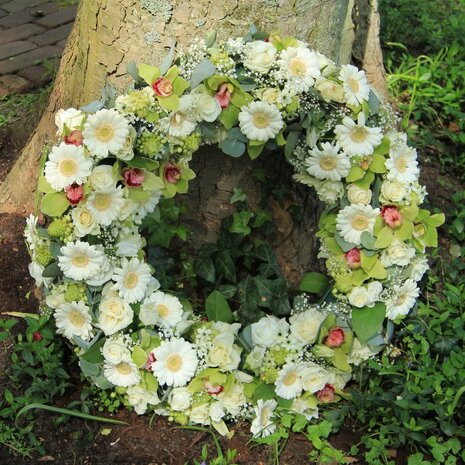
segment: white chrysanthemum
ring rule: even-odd
[[[121,268],[115,268],[112,278],[115,282],[113,289],[118,291],[121,298],[130,303],[134,303],[140,301],[145,295],[146,289],[151,277],[151,271],[149,265],[140,261],[136,258],[132,258],[130,261],[124,257]]]
[[[190,343],[181,338],[174,338],[169,341],[165,341],[158,347],[153,350],[155,361],[151,367],[160,384],[177,387],[184,386],[194,376],[198,363],[196,352]]]
[[[361,155],[371,155],[373,152],[375,147],[381,143],[382,137],[381,129],[377,127],[372,128],[365,125],[365,118],[363,112],[359,112],[357,124],[350,117],[344,117],[342,121],[343,125],[337,125],[335,131],[337,143],[342,147],[346,154],[350,156]]]
[[[241,132],[251,140],[255,140],[264,142],[276,136],[280,131],[284,125],[281,113],[276,106],[265,102],[253,102],[242,109],[238,116]]]
[[[122,335],[106,339],[102,349],[102,354],[105,360],[110,363],[114,364],[118,364],[130,354],[130,352]]]
[[[101,286],[110,281],[113,274],[113,267],[111,263],[105,255],[104,263],[100,268],[98,273],[91,278],[86,279],[86,283],[90,286],[96,287]],[[101,248],[103,252],[103,246],[96,245],[97,249]]]
[[[73,336],[77,336],[86,341],[90,340],[93,335],[91,320],[90,309],[82,300],[78,302],[64,303],[57,308],[54,314],[57,327],[57,333],[63,335],[72,341]]]
[[[320,66],[320,61],[317,54],[305,47],[288,47],[287,49],[282,51],[280,57],[280,65],[284,67],[288,72],[292,80],[298,81],[297,82],[302,91],[308,90],[314,83],[316,78],[321,75]]]
[[[152,294],[149,298],[145,299],[141,307],[139,317],[142,323],[147,326],[150,325],[162,325],[166,327],[174,327],[182,320],[183,312],[183,308],[181,303],[177,297],[158,291]]]
[[[412,183],[418,180],[419,171],[417,157],[417,153],[415,149],[406,145],[405,143],[400,143],[391,148],[389,157],[386,161],[386,168],[388,169],[387,178],[393,181],[395,180],[401,183]]]
[[[73,279],[77,281],[84,280],[91,278],[99,273],[101,267],[105,261],[105,255],[102,251],[97,249],[96,246],[88,244],[87,242],[76,241],[61,247],[60,252],[61,255],[58,258],[58,265],[59,267],[66,277]]]
[[[106,362],[105,361],[103,369],[105,378],[109,381],[116,386],[127,387],[135,385],[140,382],[140,375],[138,371],[137,367],[132,360],[131,357],[127,356],[117,364]]]
[[[334,146],[327,142],[326,142],[321,145],[321,149],[315,147],[309,151],[310,157],[305,159],[304,164],[308,173],[319,179],[324,180],[339,181],[347,176],[349,173],[351,165],[349,158],[343,153],[338,153],[340,148],[336,145]]]
[[[30,250],[34,250],[39,240],[39,237],[37,233],[37,224],[38,218],[31,213],[26,220],[26,225],[24,231],[24,236]]]
[[[49,158],[45,165],[44,173],[47,181],[57,192],[74,183],[81,184],[85,182],[91,171],[92,163],[90,159],[84,156],[84,148],[81,146],[77,146],[70,144],[66,144],[63,142],[58,146],[54,146],[49,154]]]
[[[408,279],[400,286],[394,286],[392,297],[386,301],[386,315],[390,320],[394,320],[399,316],[407,315],[410,310],[412,309],[416,302],[420,292],[415,281]]]
[[[368,100],[370,90],[365,72],[352,65],[342,65],[339,77],[342,81],[345,95],[349,105],[358,105]]]
[[[90,194],[85,206],[90,210],[98,223],[107,226],[117,219],[123,204],[123,191],[120,185],[118,188],[94,191]]]
[[[254,408],[255,417],[251,425],[251,430],[250,430],[254,437],[266,437],[272,434],[276,431],[276,425],[272,422],[274,411],[277,407],[277,403],[274,399],[270,400],[265,400],[259,399],[257,403],[257,407]]]
[[[275,390],[278,395],[285,399],[291,399],[300,396],[302,389],[302,377],[301,379],[302,365],[300,364],[287,364],[279,371],[277,379],[275,383]]]
[[[375,209],[369,205],[355,204],[347,206],[338,213],[336,223],[336,228],[340,233],[341,237],[348,242],[357,245],[361,245],[361,236],[364,231],[372,233],[375,221],[380,212],[378,208]]]
[[[84,143],[90,152],[96,157],[101,159],[107,157],[109,153],[115,154],[122,149],[125,144],[129,131],[129,126],[127,120],[114,109],[103,109],[92,115],[89,115],[85,124],[83,132]]]
[[[185,137],[189,135],[194,131],[197,124],[195,116],[193,112],[195,104],[194,96],[188,95],[180,98],[178,109],[170,114],[166,117],[160,119],[159,126],[161,130],[171,136],[178,137]]]

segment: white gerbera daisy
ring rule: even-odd
[[[386,168],[388,169],[387,178],[393,181],[395,180],[401,183],[412,183],[417,181],[419,173],[417,158],[417,153],[415,149],[406,145],[404,142],[399,144],[395,144],[391,149],[389,157],[386,161]]]
[[[317,54],[305,47],[289,47],[281,52],[280,63],[288,72],[292,80],[300,87],[302,91],[308,90],[314,83],[316,78],[321,75],[320,66],[320,60]]]
[[[251,425],[251,432],[254,437],[266,437],[272,434],[276,431],[276,425],[272,421],[274,411],[277,407],[277,403],[275,399],[269,400],[265,400],[259,399],[257,403],[257,407],[254,408],[255,417]]]
[[[372,234],[375,221],[380,211],[378,208],[375,209],[369,205],[356,204],[352,204],[347,206],[338,213],[336,221],[336,228],[340,233],[341,237],[348,242],[357,245],[361,244],[361,234],[366,231]]]
[[[407,279],[401,286],[395,285],[392,293],[392,297],[386,301],[386,315],[389,320],[394,320],[399,316],[403,316],[408,314],[415,304],[420,292],[416,282],[411,279]]]
[[[265,102],[253,102],[242,109],[238,116],[241,132],[251,140],[255,140],[264,142],[276,136],[280,131],[284,125],[281,113],[276,106]]]
[[[169,341],[162,342],[161,345],[153,350],[155,361],[150,367],[157,378],[160,384],[165,384],[169,386],[179,387],[187,384],[194,375],[198,365],[198,359],[193,345],[182,338],[174,338]]]
[[[152,191],[148,200],[135,203],[135,207],[134,222],[139,225],[143,219],[148,214],[153,212],[158,204],[160,200],[162,194],[162,190],[156,190]]]
[[[66,144],[63,142],[58,146],[54,146],[49,155],[49,160],[46,162],[44,172],[47,181],[57,192],[74,183],[81,184],[85,182],[91,171],[92,163],[90,159],[84,156],[84,148],[81,146],[77,146],[70,144]]]
[[[358,105],[368,100],[370,90],[365,72],[352,65],[342,65],[339,77],[342,82],[346,99],[349,105]]]
[[[57,333],[63,335],[72,341],[73,336],[77,336],[86,341],[90,340],[93,335],[91,320],[90,309],[82,300],[78,302],[64,303],[57,308],[54,314],[57,327]]]
[[[127,120],[114,109],[103,109],[92,115],[89,115],[85,124],[83,132],[84,143],[90,152],[97,158],[101,159],[107,157],[109,153],[115,154],[122,149],[126,142],[126,139],[129,133],[129,126]]]
[[[195,101],[193,96],[188,95],[180,98],[178,109],[170,114],[166,117],[160,119],[159,126],[161,130],[171,136],[178,137],[185,137],[189,135],[194,131],[197,124],[193,110],[195,106]]]
[[[89,209],[98,223],[108,227],[113,221],[117,219],[123,204],[123,191],[120,185],[116,188],[94,191],[90,194],[85,206]]]
[[[112,278],[115,283],[112,288],[118,291],[121,298],[130,304],[138,302],[144,297],[147,286],[151,279],[151,271],[149,266],[136,258],[132,258],[131,260],[124,258],[122,262],[122,268],[115,268]]]
[[[30,250],[34,250],[39,241],[39,237],[37,231],[37,224],[38,218],[31,213],[26,220],[26,225],[24,231],[24,236]]]
[[[335,129],[336,139],[338,143],[342,147],[346,154],[350,156],[361,155],[371,155],[373,152],[375,147],[381,143],[382,137],[381,129],[376,127],[374,128],[365,126],[365,117],[362,111],[358,116],[358,121],[356,124],[350,117],[344,117],[342,121],[343,125],[337,125]]]
[[[183,312],[183,308],[179,299],[174,296],[158,291],[152,294],[149,298],[146,298],[141,306],[139,317],[142,323],[147,326],[160,324],[167,327],[174,327],[182,320]]]
[[[304,164],[307,168],[307,172],[319,179],[324,180],[339,181],[347,176],[349,173],[351,165],[349,158],[343,153],[338,153],[340,149],[338,145],[333,146],[328,142],[326,142],[321,145],[321,150],[315,147],[309,151],[310,157],[305,159]]]
[[[84,280],[91,278],[99,273],[101,267],[105,261],[105,253],[86,242],[77,241],[61,247],[60,252],[61,255],[58,258],[58,265],[66,277],[73,279],[77,281]]]
[[[137,367],[129,356],[126,356],[117,364],[106,362],[105,361],[103,369],[105,378],[109,381],[116,386],[127,387],[135,385],[140,382],[140,375],[138,371]]]
[[[300,364],[290,363],[292,364],[287,364],[279,371],[277,379],[275,383],[275,390],[278,395],[285,399],[291,399],[300,396],[302,389],[302,379],[300,375],[302,371],[302,367]]]

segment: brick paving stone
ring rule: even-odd
[[[0,10],[0,18],[6,16],[8,13],[5,11],[1,9]]]
[[[62,40],[56,44],[55,44],[56,46],[64,49],[66,45],[68,39],[67,38],[63,40]]]
[[[30,51],[2,61],[0,61],[0,75],[14,73],[30,65],[37,64],[38,61],[42,61],[49,58],[60,56],[62,52],[60,48],[53,46],[47,46],[43,47],[40,47]]]
[[[42,12],[43,16],[51,14],[58,11],[59,8],[57,3],[52,2],[48,2],[40,5],[38,7],[28,8],[24,10],[0,18],[0,26],[2,27],[11,28],[19,25],[26,24],[34,21],[38,18],[30,13]]]
[[[47,45],[54,44],[58,42],[67,38],[72,28],[73,23],[70,23],[51,29],[29,38],[30,41],[38,45]]]
[[[40,65],[33,65],[23,69],[18,72],[19,76],[23,77],[32,82],[38,86],[41,86],[50,81],[52,77],[48,71],[44,66]]]
[[[45,16],[35,21],[37,24],[48,27],[54,27],[70,22],[74,20],[76,15],[77,5],[74,6],[63,8],[54,13]]]
[[[14,75],[7,75],[3,76],[0,76],[0,95],[4,96],[9,95],[13,93],[23,93],[29,90],[34,85],[30,81],[20,76]]]
[[[2,6],[2,8],[12,13],[21,11],[29,7],[35,7],[39,5],[47,2],[47,0],[13,0],[15,1],[10,1]]]
[[[1,45],[30,37],[31,36],[46,31],[43,27],[31,23],[7,29],[0,31],[0,45]]]
[[[26,41],[17,41],[11,42],[0,46],[0,60],[18,55],[33,49],[37,47],[37,45],[33,43]]]

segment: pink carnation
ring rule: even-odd
[[[65,144],[79,146],[83,145],[83,135],[81,131],[77,130],[73,130],[69,135],[64,137],[64,140]]]
[[[74,183],[69,186],[65,188],[65,190],[66,196],[68,200],[72,205],[76,205],[83,199],[84,195],[84,190],[82,185],[79,185],[75,183]]]
[[[344,332],[341,328],[337,327],[332,329],[331,329],[329,333],[324,342],[325,345],[331,348],[335,348],[339,347],[343,344],[345,340],[345,336]]]

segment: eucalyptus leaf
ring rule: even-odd
[[[103,108],[104,108],[104,105],[102,101],[94,101],[86,105],[80,107],[80,110],[87,113],[94,113]]]
[[[212,62],[208,59],[204,59],[195,67],[191,75],[190,84],[191,88],[194,89],[206,79],[216,73],[216,68]]]
[[[165,75],[171,66],[173,62],[175,53],[175,48],[176,42],[174,39],[171,44],[170,49],[168,52],[159,68],[160,68],[160,73],[161,75]]]
[[[246,145],[242,142],[236,140],[226,139],[225,139],[219,145],[222,151],[226,154],[235,158],[237,158],[241,156],[245,153],[246,147]]]

